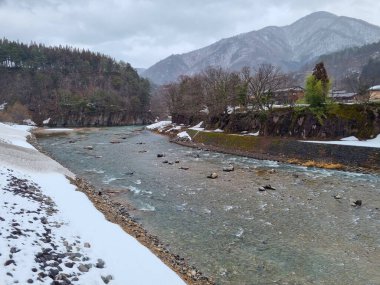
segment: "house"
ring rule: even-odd
[[[368,89],[370,94],[370,101],[380,101],[380,85],[375,85],[377,86],[373,86]]]
[[[275,105],[293,105],[297,102],[296,101],[304,97],[304,90],[302,87],[298,86],[292,86],[294,87],[290,87],[282,89],[279,89],[275,91],[274,92]]]
[[[357,94],[357,93],[352,92],[348,92],[344,90],[331,90],[329,94],[329,97],[333,99],[335,101],[343,103],[350,103],[355,101]]]

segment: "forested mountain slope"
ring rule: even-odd
[[[8,107],[17,102],[25,106],[37,124],[50,117],[51,124],[64,125],[110,125],[140,122],[148,118],[147,113],[149,106],[149,82],[139,77],[137,73],[128,63],[118,62],[107,56],[98,53],[66,47],[49,47],[39,44],[25,44],[2,39],[0,43],[0,104],[7,102]]]

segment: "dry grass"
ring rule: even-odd
[[[286,163],[302,165],[306,167],[315,167],[327,169],[343,169],[346,167],[343,165],[338,163],[326,162],[319,162],[311,160],[306,161],[302,161],[297,159],[290,159],[286,161],[288,162]]]

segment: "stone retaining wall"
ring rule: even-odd
[[[313,161],[322,163],[341,164],[348,167],[353,170],[362,168],[380,171],[380,149],[376,148],[350,146],[315,143],[307,143],[293,139],[289,139],[272,137],[261,137],[236,135],[220,133],[200,132],[189,130],[189,133],[195,143],[218,148],[214,150],[245,155],[261,159],[273,159],[286,162],[293,160],[299,160],[299,162]]]

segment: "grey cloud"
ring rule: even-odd
[[[373,0],[349,1],[338,0],[334,2],[330,0],[309,1],[299,0],[286,1],[274,0],[259,1],[243,0],[230,1],[226,0],[195,0],[191,1],[169,0],[112,0],[108,1],[88,0],[41,0],[37,1],[23,0],[0,0],[0,23],[5,37],[26,42],[35,41],[42,42],[46,44],[67,44],[105,53],[119,60],[127,61],[138,67],[147,67],[159,60],[173,53],[181,53],[205,46],[217,40],[240,33],[258,29],[270,25],[286,25],[309,13],[320,10],[326,10],[337,14],[360,18],[376,24],[380,23],[376,13],[379,9],[380,5]]]

